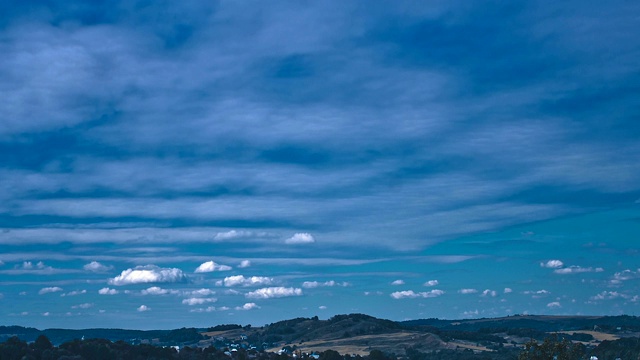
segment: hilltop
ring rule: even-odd
[[[151,345],[207,348],[291,354],[318,353],[333,350],[339,353],[365,356],[376,350],[381,353],[423,358],[428,354],[445,353],[475,354],[482,353],[493,359],[510,359],[521,350],[523,344],[533,339],[541,341],[554,333],[565,339],[582,344],[588,349],[597,349],[602,344],[609,346],[611,342],[636,339],[640,343],[640,318],[632,316],[555,316],[521,315],[493,318],[454,320],[424,319],[398,322],[360,314],[348,314],[322,320],[317,317],[285,320],[258,327],[224,324],[204,329],[188,328],[149,331],[114,329],[91,329],[77,330],[51,329],[41,330],[16,326],[0,326],[0,342],[15,336],[30,343],[43,334],[55,344],[84,339],[98,338],[113,341],[122,341],[129,344],[147,344]]]

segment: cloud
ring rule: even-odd
[[[249,310],[261,308],[256,304],[254,303],[246,303],[242,306],[239,306],[234,309],[239,310]]]
[[[556,301],[557,302],[551,302],[546,305],[549,308],[560,308],[561,306],[561,304],[560,303]]]
[[[403,280],[399,279],[394,281],[390,284],[393,285],[403,285],[406,283]]]
[[[90,263],[83,266],[83,269],[88,271],[97,272],[106,272],[114,268],[112,267],[114,266],[107,266],[95,261],[90,262]]]
[[[316,242],[314,238],[311,234],[307,233],[296,233],[291,237],[285,240],[286,245],[287,244],[308,244]]]
[[[497,296],[497,292],[494,290],[487,289],[482,292],[481,296],[486,297],[488,296],[495,297]]]
[[[597,268],[588,267],[586,268],[578,266],[571,266],[569,267],[561,268],[554,270],[554,273],[559,274],[563,274],[561,275],[568,274],[585,273],[592,272],[603,272],[604,270],[605,269],[599,267]]]
[[[162,268],[152,265],[141,266],[131,269],[124,270],[120,275],[108,280],[108,284],[117,286],[144,283],[162,283],[185,282],[187,279],[186,275],[179,269],[175,268]]]
[[[508,288],[504,288],[503,293],[505,294],[512,293],[513,291],[512,289],[507,287]]]
[[[186,294],[194,296],[209,296],[215,294],[215,291],[214,291],[210,289],[203,288],[201,289],[195,290],[186,292]]]
[[[70,307],[73,309],[86,309],[90,308],[94,306],[94,304],[90,303],[82,303],[84,304],[77,305]]]
[[[87,292],[87,290],[75,290],[77,291],[72,291],[68,293],[60,295],[63,297],[68,296],[75,296],[88,293]]]
[[[38,293],[41,295],[49,293],[51,293],[63,291],[63,289],[59,287],[46,287],[41,289],[40,289]]]
[[[546,263],[542,262],[540,264],[541,267],[550,268],[560,268],[565,265],[564,264],[561,260],[548,260]]]
[[[189,306],[200,305],[207,303],[216,302],[218,298],[188,298],[183,300],[182,299],[182,304],[189,305]]]
[[[461,294],[473,294],[478,292],[478,290],[470,288],[466,288],[464,289],[460,289],[458,292]]]
[[[590,298],[590,299],[595,301],[604,300],[611,300],[619,298],[623,298],[625,299],[629,298],[629,296],[625,294],[615,291],[604,291],[600,293]]]
[[[139,312],[144,312],[149,311],[152,309],[150,308],[149,307],[145,305],[142,305],[137,308],[138,313]]]
[[[439,281],[437,280],[430,280],[426,282],[422,285],[430,287],[439,285]]]
[[[217,264],[213,261],[210,261],[203,263],[199,266],[198,266],[194,272],[197,273],[205,273],[217,271],[228,271],[233,269],[229,266],[225,265]]]
[[[230,240],[232,239],[248,237],[253,235],[253,233],[248,231],[243,231],[229,230],[231,231],[217,233],[214,237],[215,240]]]
[[[262,288],[245,294],[246,298],[263,299],[277,298],[284,297],[299,296],[303,295],[302,289],[289,287],[290,288],[282,287],[269,287],[267,288]]]
[[[327,308],[327,306],[322,305],[317,308],[321,310],[326,310]]]
[[[173,290],[165,289],[155,286],[142,290],[141,293],[143,295],[161,295],[172,294],[176,294],[180,293],[176,290]]]
[[[329,281],[324,282],[312,281],[307,281],[303,282],[302,287],[307,288],[328,287],[340,286],[345,287],[351,285],[347,282],[338,283],[338,282],[331,280]]]
[[[631,280],[633,279],[640,278],[640,269],[637,270],[639,271],[633,271],[629,269],[627,269],[620,272],[616,272],[613,276],[610,282],[613,285],[618,285],[625,281]]]
[[[228,287],[239,286],[246,286],[244,287],[253,286],[258,286],[269,285],[273,284],[274,280],[273,278],[257,276],[253,276],[246,278],[242,275],[238,275],[234,276],[225,277],[223,281],[224,286]]]
[[[240,264],[237,266],[240,268],[246,268],[251,266],[251,262],[248,260],[242,260]]]
[[[115,295],[119,293],[119,291],[115,289],[111,289],[107,287],[101,289],[97,292],[101,295]]]
[[[393,292],[390,296],[395,299],[412,298],[420,298],[418,297],[427,298],[432,298],[440,296],[444,294],[444,291],[436,289],[426,292],[419,292],[417,293],[411,290],[403,291]]]

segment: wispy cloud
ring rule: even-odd
[[[262,288],[245,294],[246,298],[261,299],[278,298],[282,297],[299,296],[303,295],[303,291],[299,288],[285,287],[270,287],[266,288]]]

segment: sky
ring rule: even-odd
[[[530,314],[640,315],[640,155],[640,3],[636,1],[524,1],[520,2],[466,1],[37,1],[0,3],[0,209],[0,325],[67,328],[112,327],[135,329],[167,329],[234,324],[259,326],[291,318],[361,313],[392,320],[428,318],[455,319]]]

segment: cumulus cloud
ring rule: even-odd
[[[616,272],[610,282],[613,285],[618,285],[625,281],[638,278],[640,277],[640,269],[636,270],[638,271],[633,271],[629,269],[627,269],[620,272]]]
[[[254,276],[246,278],[242,275],[238,275],[234,276],[226,277],[223,281],[224,286],[228,287],[239,286],[258,286],[271,285],[274,281],[273,279],[268,277]]]
[[[194,272],[197,273],[205,273],[217,271],[228,271],[233,269],[229,266],[225,265],[217,264],[213,261],[209,261],[204,263],[203,263],[196,268]]]
[[[320,310],[326,310],[327,308],[328,307],[323,305],[318,307]]]
[[[215,291],[214,291],[210,289],[203,288],[201,289],[195,290],[186,292],[187,295],[198,296],[209,296],[215,294]]]
[[[314,237],[311,234],[307,233],[296,233],[291,237],[285,240],[286,245],[287,244],[305,244],[314,243],[315,241]]]
[[[120,275],[108,280],[109,285],[125,285],[145,283],[162,283],[183,282],[187,280],[186,276],[180,269],[174,268],[161,268],[154,265],[149,265],[147,266],[137,267],[133,269],[124,270]]]
[[[41,295],[49,293],[51,293],[63,291],[63,289],[59,287],[46,287],[41,289],[40,289],[38,293]]]
[[[83,269],[88,271],[95,272],[106,272],[112,269],[113,269],[113,267],[104,265],[96,261],[93,261],[83,266]]]
[[[602,300],[611,300],[619,298],[623,298],[625,299],[629,298],[629,296],[619,292],[615,291],[604,291],[590,298],[592,300],[597,300],[595,301]]]
[[[494,290],[487,289],[482,292],[481,296],[486,297],[488,296],[495,297],[497,296],[497,292]]]
[[[266,288],[262,288],[245,294],[246,298],[264,299],[286,297],[295,296],[299,296],[303,295],[302,289],[298,288],[287,287],[270,287]]]
[[[97,292],[101,295],[115,295],[119,293],[119,291],[115,289],[111,289],[107,287],[101,289]]]
[[[513,291],[512,289],[507,287],[508,288],[504,288],[503,292],[506,294],[514,292]]]
[[[246,268],[251,266],[251,262],[248,260],[244,260],[237,266],[240,268]]]
[[[547,307],[550,308],[560,308],[561,306],[561,304],[560,303],[556,301],[557,302],[551,302],[547,304]]]
[[[393,292],[390,296],[395,299],[412,298],[420,298],[418,297],[427,298],[431,298],[440,296],[444,294],[444,291],[436,289],[426,292],[419,292],[417,293],[411,290]]]
[[[478,292],[478,290],[471,288],[463,288],[465,289],[460,289],[458,292],[461,294],[473,294]]]
[[[430,280],[426,282],[422,285],[430,287],[439,285],[439,281],[437,280]]]
[[[142,305],[137,308],[138,313],[139,312],[144,312],[149,311],[152,309],[150,308],[149,307],[145,305]]]
[[[207,303],[217,302],[217,298],[189,298],[187,299],[182,300],[182,304],[189,305],[189,306],[200,305]]]
[[[605,270],[602,268],[598,267],[598,268],[574,266],[570,266],[570,267],[561,268],[554,270],[554,273],[559,274],[573,274],[578,273],[597,272],[602,272]]]
[[[242,306],[239,306],[234,309],[238,310],[250,310],[260,308],[258,305],[252,302],[250,303],[246,303]]]
[[[143,295],[160,295],[173,294],[177,294],[178,292],[177,290],[173,290],[165,289],[155,286],[142,290],[141,293]]]
[[[406,283],[403,280],[399,279],[394,281],[390,284],[393,285],[403,285]]]
[[[561,260],[557,260],[553,259],[555,260],[549,260],[545,263],[546,262],[541,262],[540,265],[541,267],[550,268],[560,268],[564,266],[564,264]]]

